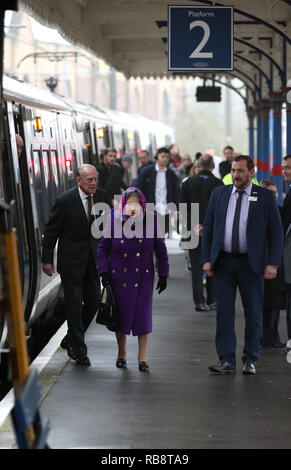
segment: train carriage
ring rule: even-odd
[[[119,159],[125,152],[130,152],[134,158],[130,176],[136,177],[138,165],[138,153],[141,148],[147,148],[152,156],[158,147],[174,141],[173,131],[170,127],[144,117],[101,108],[65,99],[49,91],[36,88],[29,84],[4,76],[3,84],[5,139],[4,158],[0,181],[0,198],[6,201],[15,201],[14,223],[18,236],[18,245],[25,317],[29,337],[28,344],[31,361],[39,353],[64,320],[63,315],[56,315],[58,304],[62,302],[62,293],[59,274],[49,278],[41,271],[41,238],[52,206],[57,195],[75,185],[78,166],[82,163],[89,163],[98,166],[102,150],[109,146],[116,148]],[[1,345],[5,345],[7,329],[2,315],[0,326],[0,335]],[[16,140],[16,133],[24,139],[24,150],[18,158]]]

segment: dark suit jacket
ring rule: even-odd
[[[284,234],[284,238],[286,235],[286,233],[289,226],[291,222],[291,189],[287,194],[284,200],[281,210],[281,217],[283,228]]]
[[[73,279],[80,279],[85,275],[91,256],[96,267],[97,257],[97,248],[98,240],[92,237],[89,223],[79,194],[78,187],[74,187],[58,196],[52,208],[49,220],[46,225],[42,242],[42,263],[54,263],[54,248],[58,239],[57,262],[57,270],[61,275]],[[106,192],[98,188],[93,197],[94,205],[98,202],[110,203]]]
[[[280,266],[281,262],[283,241],[283,234],[279,211],[276,205],[274,194],[269,190],[253,184],[252,189],[251,196],[257,197],[257,201],[250,201],[246,234],[247,242],[248,258],[250,266],[255,273],[259,274],[263,273],[266,265]],[[234,185],[229,185],[214,189],[210,199],[206,215],[204,222],[202,240],[202,263],[211,262],[211,266],[214,266],[219,254],[223,247],[225,224],[226,217],[229,199]]]
[[[156,181],[156,176],[157,174],[155,165],[149,165],[144,168],[140,171],[139,175],[136,181],[136,187],[144,193],[147,203],[156,203],[155,199]],[[167,200],[167,203],[175,203],[178,211],[179,195],[179,181],[174,171],[168,168],[167,167],[166,174]]]
[[[191,203],[199,203],[199,223],[203,224],[206,213],[207,208],[211,194],[215,187],[219,186],[223,186],[222,181],[214,176],[212,172],[208,170],[201,170],[198,175],[188,178],[183,184],[182,182],[180,201],[182,203],[187,203],[187,229],[189,230],[194,227],[191,227]]]
[[[221,162],[220,161],[219,168],[220,174],[222,179],[223,179],[225,175],[231,172],[231,163],[229,161],[225,160]]]

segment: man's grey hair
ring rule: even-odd
[[[128,153],[126,153],[122,156],[121,160],[123,161],[132,163],[133,161],[132,154]]]
[[[83,176],[83,174],[84,170],[92,168],[97,172],[97,176],[98,174],[98,172],[95,166],[90,164],[86,164],[88,163],[84,164],[83,164],[78,167],[77,172],[77,176],[79,177]]]
[[[200,169],[203,169],[212,170],[214,165],[214,160],[212,156],[206,153],[202,155],[201,155],[199,159],[199,163]]]

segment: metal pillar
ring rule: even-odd
[[[282,207],[283,199],[283,183],[281,167],[282,159],[282,123],[281,119],[282,113],[282,105],[283,97],[282,93],[274,93],[273,91],[270,95],[273,112],[273,150],[272,148],[273,158],[272,179],[277,186],[279,195],[278,200],[278,205]]]
[[[270,151],[269,128],[269,119],[270,101],[266,99],[262,99],[260,103],[261,109],[261,120],[262,124],[261,135],[261,147],[262,151],[261,156],[261,179],[270,179],[270,160],[269,162],[270,155]]]
[[[249,124],[248,130],[249,144],[249,156],[252,158],[254,158],[255,154],[254,143],[254,125],[255,109],[252,107],[248,107],[247,109],[247,113]]]
[[[262,178],[261,161],[261,156],[262,152],[261,145],[262,122],[261,117],[261,111],[260,102],[258,101],[256,102],[255,103],[256,107],[255,112],[256,112],[257,126],[257,131],[256,152],[256,158],[257,174],[256,176],[259,182]]]
[[[286,107],[287,105],[286,112],[286,154],[291,154],[291,87],[283,87],[281,88],[283,93],[286,98]]]

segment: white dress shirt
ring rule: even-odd
[[[156,175],[156,179],[155,196],[156,208],[158,212],[164,215],[166,213],[167,199],[166,175],[167,168],[160,170],[157,163],[156,162],[155,168],[157,173]]]
[[[251,194],[252,184],[251,182],[248,187],[244,191],[242,198],[242,202],[241,207],[239,225],[239,253],[247,253],[247,247],[246,232],[248,216],[249,208],[249,198]],[[225,224],[225,228],[223,248],[225,252],[231,253],[232,249],[232,236],[233,224],[236,206],[237,200],[239,195],[237,189],[233,184],[233,189],[229,200],[226,218]]]
[[[83,192],[83,191],[79,186],[78,188],[80,197],[85,211],[86,216],[87,218],[88,210],[88,200],[86,199],[88,196],[87,194]],[[93,205],[93,199],[92,201],[92,207]],[[93,196],[94,195],[91,195],[91,199]]]

